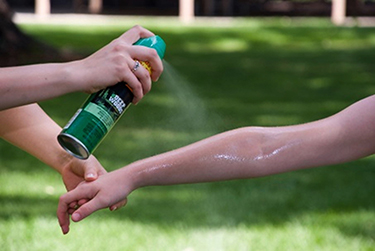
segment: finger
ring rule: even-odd
[[[60,227],[63,233],[63,234],[67,234],[69,232],[69,228],[70,222],[69,217],[68,206],[70,203],[65,202],[62,196],[60,198],[57,211],[57,216]]]
[[[130,56],[140,61],[148,62],[150,65],[152,70],[151,73],[151,78],[153,81],[157,81],[163,71],[163,65],[162,61],[157,53],[155,49],[144,46],[134,45],[130,51],[129,52]]]
[[[78,204],[77,201],[73,201],[75,202],[72,202],[68,205],[70,209],[71,208],[76,208]]]
[[[72,213],[72,209],[70,205],[78,205],[76,202],[80,200],[82,198],[92,198],[91,191],[92,190],[88,190],[83,186],[81,186],[81,189],[75,189],[63,195],[59,198],[59,201],[57,211],[57,218],[63,233],[66,234],[69,232],[69,224],[70,226],[69,214]]]
[[[72,214],[71,218],[74,222],[78,222],[92,214],[94,212],[103,208],[102,205],[101,207],[98,200],[94,198],[83,205]]]
[[[142,64],[140,64],[140,66],[137,68],[133,68],[133,73],[141,84],[142,90],[143,95],[147,94],[151,89],[152,83],[150,75],[148,70],[142,66]]]
[[[129,69],[131,69],[124,72],[123,79],[122,81],[126,82],[129,87],[130,87],[132,92],[134,96],[132,102],[133,104],[137,104],[143,97],[144,96],[142,84],[137,77],[131,70],[135,68],[135,61],[132,60],[131,64],[130,62],[129,65]],[[140,68],[142,67],[138,67],[137,72]]]
[[[78,207],[79,207],[88,202],[90,200],[86,199],[80,199],[78,202]]]
[[[71,214],[75,211],[81,206],[89,201],[88,199],[81,199],[77,202],[71,203],[69,206],[68,213]]]
[[[136,25],[134,26],[126,32],[121,35],[120,38],[120,39],[124,41],[132,44],[139,40],[141,38],[145,38],[153,36],[155,34],[141,26],[137,25]]]
[[[124,198],[126,199],[113,205],[109,208],[111,210],[109,211],[114,211],[119,209],[123,207],[127,204],[127,198]]]

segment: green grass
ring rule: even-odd
[[[23,30],[58,47],[89,54],[101,47],[138,22],[163,37],[167,44],[166,69],[162,77],[140,104],[131,107],[98,149],[95,154],[108,170],[113,170],[139,159],[176,148],[222,131],[248,125],[269,126],[302,123],[326,117],[375,92],[375,28],[337,28],[324,19],[272,19],[200,20],[194,25],[182,26],[170,19],[128,19],[106,26],[82,26],[22,25]],[[62,237],[55,215],[58,197],[65,191],[58,175],[30,156],[2,141],[0,145],[0,240],[1,250],[237,250],[375,250],[375,202],[373,198],[375,190],[375,158],[371,157],[338,166],[299,171],[258,179],[191,185],[143,188],[130,195],[128,206],[116,212],[100,211],[80,223],[72,225],[71,234]],[[86,94],[71,94],[40,104],[61,126],[65,124],[85,99]]]

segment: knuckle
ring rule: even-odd
[[[141,74],[140,76],[141,78],[146,80],[148,83],[150,80],[150,74],[149,72],[145,67],[140,74]]]
[[[142,93],[142,89],[143,89],[141,85],[142,84],[136,84],[132,86],[131,86],[133,90],[134,95],[139,97],[139,95],[140,97]]]
[[[135,25],[131,28],[137,31],[139,31],[143,30],[143,27],[137,24],[138,25]]]
[[[149,56],[152,58],[158,58],[159,57],[157,51],[155,49],[151,49],[150,51],[149,49]]]
[[[65,203],[66,199],[66,194],[62,195],[61,195],[59,199],[59,204],[61,204]]]
[[[117,53],[122,53],[122,52],[127,50],[128,48],[129,50],[129,45],[126,43],[118,39],[116,39],[113,44],[113,51]]]

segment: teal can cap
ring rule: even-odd
[[[164,57],[165,52],[166,48],[166,45],[164,41],[160,36],[156,35],[157,36],[154,36],[146,38],[142,38],[137,41],[134,45],[139,45],[144,46],[155,49],[157,52],[160,58],[163,59]]]

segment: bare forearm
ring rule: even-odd
[[[136,187],[155,185],[164,185],[186,183],[208,182],[235,179],[242,179],[262,176],[294,170],[300,168],[306,168],[329,163],[327,154],[319,149],[313,136],[314,130],[320,130],[311,126],[307,126],[306,131],[297,132],[292,132],[290,128],[257,128],[253,127],[243,128],[220,134],[185,147],[163,154],[152,157],[135,163],[127,168],[133,173],[137,174],[135,180],[140,180]],[[305,138],[301,137],[305,134]]]
[[[310,123],[290,126],[268,128],[250,127],[238,129],[220,134],[185,147],[137,162],[129,166],[128,172],[132,173],[137,187],[155,185],[167,185],[172,184],[206,182],[235,179],[241,179],[257,177],[275,174],[299,169],[336,164],[350,161],[373,154],[375,150],[375,134],[374,130],[375,116],[371,113],[375,105],[375,95],[353,105],[331,117]]]
[[[75,81],[71,80],[73,76],[72,69],[74,62],[69,63],[44,64],[25,66],[2,68],[0,70],[0,110],[31,103],[56,97],[65,94],[69,92],[80,91],[81,86],[77,84],[71,84]]]
[[[58,144],[56,138],[61,129],[53,120],[49,118],[39,106],[35,104],[28,105],[6,110],[0,112],[0,119],[1,123],[0,130],[0,136],[12,144],[29,153],[60,172],[63,167],[67,165],[68,162],[72,160],[72,157],[63,150]]]

